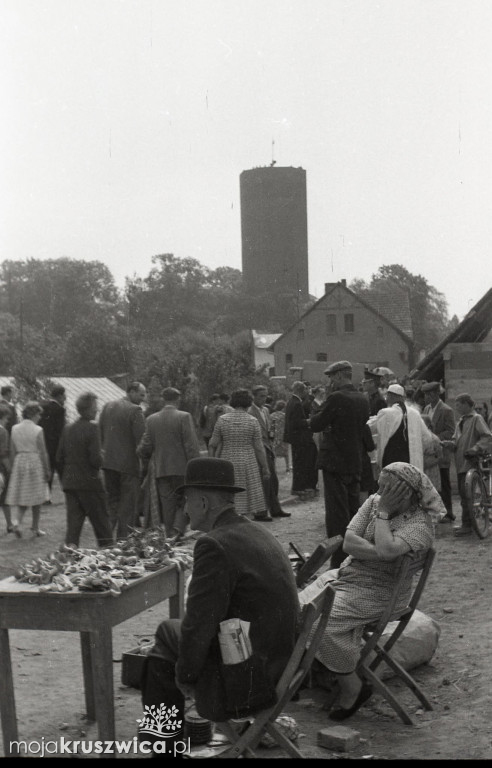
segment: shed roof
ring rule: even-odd
[[[467,314],[457,327],[452,331],[427,354],[409,374],[410,378],[424,379],[428,381],[442,380],[444,376],[444,363],[443,352],[445,347],[452,343],[478,343],[484,340],[492,328],[492,287],[482,297]]]
[[[78,413],[75,406],[75,402],[80,395],[86,392],[92,392],[97,395],[99,413],[105,403],[122,398],[125,393],[121,388],[106,377],[58,377],[54,376],[49,379],[51,383],[63,385],[66,391],[66,401],[65,405],[67,422],[75,421],[78,417]],[[11,384],[15,385],[15,377],[4,377],[0,376],[0,386]]]

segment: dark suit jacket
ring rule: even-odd
[[[100,472],[102,461],[102,455],[98,428],[96,424],[86,419],[81,418],[72,424],[65,426],[60,439],[56,457],[56,463],[61,474],[63,490],[93,490],[102,491],[103,487]]]
[[[200,453],[199,444],[192,418],[190,413],[179,410],[174,406],[165,405],[161,411],[148,417],[146,421],[144,434],[137,450],[139,456],[146,462],[154,454],[156,478],[175,475],[184,476],[187,462],[193,458],[199,457]]]
[[[274,455],[274,451],[272,443],[272,431],[270,419],[270,412],[266,406],[259,407],[254,403],[248,408],[248,413],[256,418],[260,426],[262,439],[265,449],[270,452],[270,454]]]
[[[451,407],[447,405],[441,400],[439,400],[434,411],[432,419],[432,426],[434,433],[438,436],[440,440],[452,440],[455,429],[455,418],[454,413]],[[439,467],[450,467],[452,451],[443,447],[442,458],[439,462]],[[423,414],[429,414],[431,409],[430,405],[424,407]]]
[[[308,424],[303,404],[298,396],[294,395],[287,402],[285,414],[284,441],[292,444],[301,445],[313,443],[313,436]]]
[[[278,682],[295,644],[296,626],[300,610],[292,567],[285,552],[272,534],[261,526],[240,516],[232,508],[221,515],[212,531],[198,539],[195,546],[193,572],[189,588],[186,612],[182,625],[180,649],[176,670],[177,681],[195,685],[196,706],[200,715],[216,722],[226,719],[227,715],[224,709],[224,692],[220,673],[221,659],[217,637],[221,620],[237,618],[250,622],[250,637],[254,655],[264,658],[273,683]]]
[[[18,420],[17,412],[15,406],[4,398],[0,397],[0,402],[7,406],[9,410],[10,414],[9,418],[6,423],[5,427],[10,435],[13,426],[19,423],[19,418]]]
[[[119,400],[110,402],[104,406],[99,419],[100,433],[103,451],[103,468],[139,477],[140,473],[140,463],[137,454],[137,449],[145,429],[145,419],[141,408],[126,397]]]
[[[312,432],[323,432],[318,455],[318,467],[327,471],[336,474],[344,474],[361,475],[364,446],[364,437],[365,427],[369,417],[369,406],[368,401],[364,394],[359,393],[351,383],[329,394],[321,411],[311,418],[310,425]]]
[[[56,457],[58,445],[65,425],[65,408],[55,400],[50,400],[43,404],[43,411],[38,425],[43,428],[46,446],[51,465],[52,467],[56,466]]]

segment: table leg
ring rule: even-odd
[[[11,660],[8,629],[0,629],[0,710],[2,725],[2,729],[4,748],[4,752],[6,756],[18,754],[18,747],[11,748],[11,743],[18,740],[18,735]]]
[[[99,740],[115,740],[115,726],[114,703],[112,645],[112,632],[111,627],[100,627],[95,631],[89,632],[93,689],[93,697],[95,712],[95,716],[98,726]]]
[[[175,594],[169,598],[169,618],[183,618],[184,612],[185,572],[179,568],[178,577],[178,586],[176,594]]]
[[[85,696],[86,708],[86,713],[89,720],[96,720],[95,712],[94,689],[92,666],[91,641],[90,633],[85,631],[80,632],[81,650]]]

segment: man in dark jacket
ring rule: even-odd
[[[367,397],[356,390],[352,383],[352,364],[347,361],[339,361],[329,366],[325,373],[330,379],[331,390],[321,411],[310,419],[310,427],[313,432],[323,432],[318,457],[318,465],[322,470],[324,483],[326,528],[328,537],[345,534],[346,528],[354,514],[358,511],[360,484],[364,446],[364,433],[369,414],[369,407]],[[341,548],[331,556],[331,568],[337,568],[346,556]]]
[[[442,401],[440,394],[440,382],[430,382],[422,385],[421,390],[424,394],[425,402],[423,413],[430,417],[433,431],[441,441],[448,441],[452,439],[455,431],[455,418],[453,409]],[[452,508],[452,499],[450,475],[451,451],[447,448],[443,448],[442,456],[439,462],[441,485],[440,495],[447,511],[445,518],[452,521],[456,518]]]
[[[192,529],[205,531],[195,544],[193,573],[189,588],[184,620],[168,619],[160,624],[156,633],[156,643],[147,661],[142,682],[142,702],[146,706],[163,703],[168,707],[174,705],[183,713],[184,696],[193,698],[199,715],[214,722],[219,722],[249,711],[253,712],[265,706],[294,648],[299,606],[293,570],[286,554],[276,538],[261,526],[237,514],[234,509],[234,494],[245,490],[234,485],[234,469],[231,462],[213,458],[196,458],[188,463],[184,486],[186,509]],[[248,622],[252,654],[249,659],[229,669],[222,662],[218,637],[221,622],[233,618]],[[227,676],[227,672],[239,676],[233,683]]]
[[[100,433],[102,443],[104,480],[108,501],[111,524],[116,531],[117,538],[124,538],[128,536],[131,527],[136,524],[138,515],[138,503],[141,481],[141,469],[137,448],[145,430],[145,420],[141,405],[146,396],[146,387],[141,383],[136,381],[129,384],[126,397],[106,403],[101,413],[99,421]]]
[[[66,544],[78,546],[81,532],[85,518],[89,518],[100,547],[110,545],[113,540],[100,469],[102,464],[102,458],[98,427],[94,422],[97,412],[97,396],[92,393],[85,393],[76,400],[76,407],[81,419],[64,428],[59,444],[56,458],[66,499],[67,519]]]
[[[315,495],[318,480],[317,457],[317,448],[313,438],[313,434],[309,427],[303,403],[308,391],[304,381],[295,381],[292,386],[292,395],[286,405],[284,435],[284,442],[290,443],[292,448],[292,458],[293,476],[291,493],[304,499]]]
[[[59,471],[56,462],[56,458],[58,446],[65,424],[65,406],[66,397],[65,388],[61,385],[57,384],[52,387],[50,399],[43,404],[43,411],[38,425],[43,428],[45,441],[51,469],[50,473],[49,486],[51,490],[55,470]]]
[[[13,401],[15,392],[15,389],[13,385],[3,385],[0,390],[0,402],[4,404],[9,410],[9,417],[5,426],[10,436],[12,427],[18,423],[18,418],[16,409]]]

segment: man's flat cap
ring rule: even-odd
[[[340,371],[348,370],[352,371],[353,367],[349,361],[339,361],[330,365],[324,372],[325,375],[330,375]]]
[[[426,383],[421,386],[421,391],[423,392],[440,391],[440,383],[436,381],[432,382],[430,382]]]

